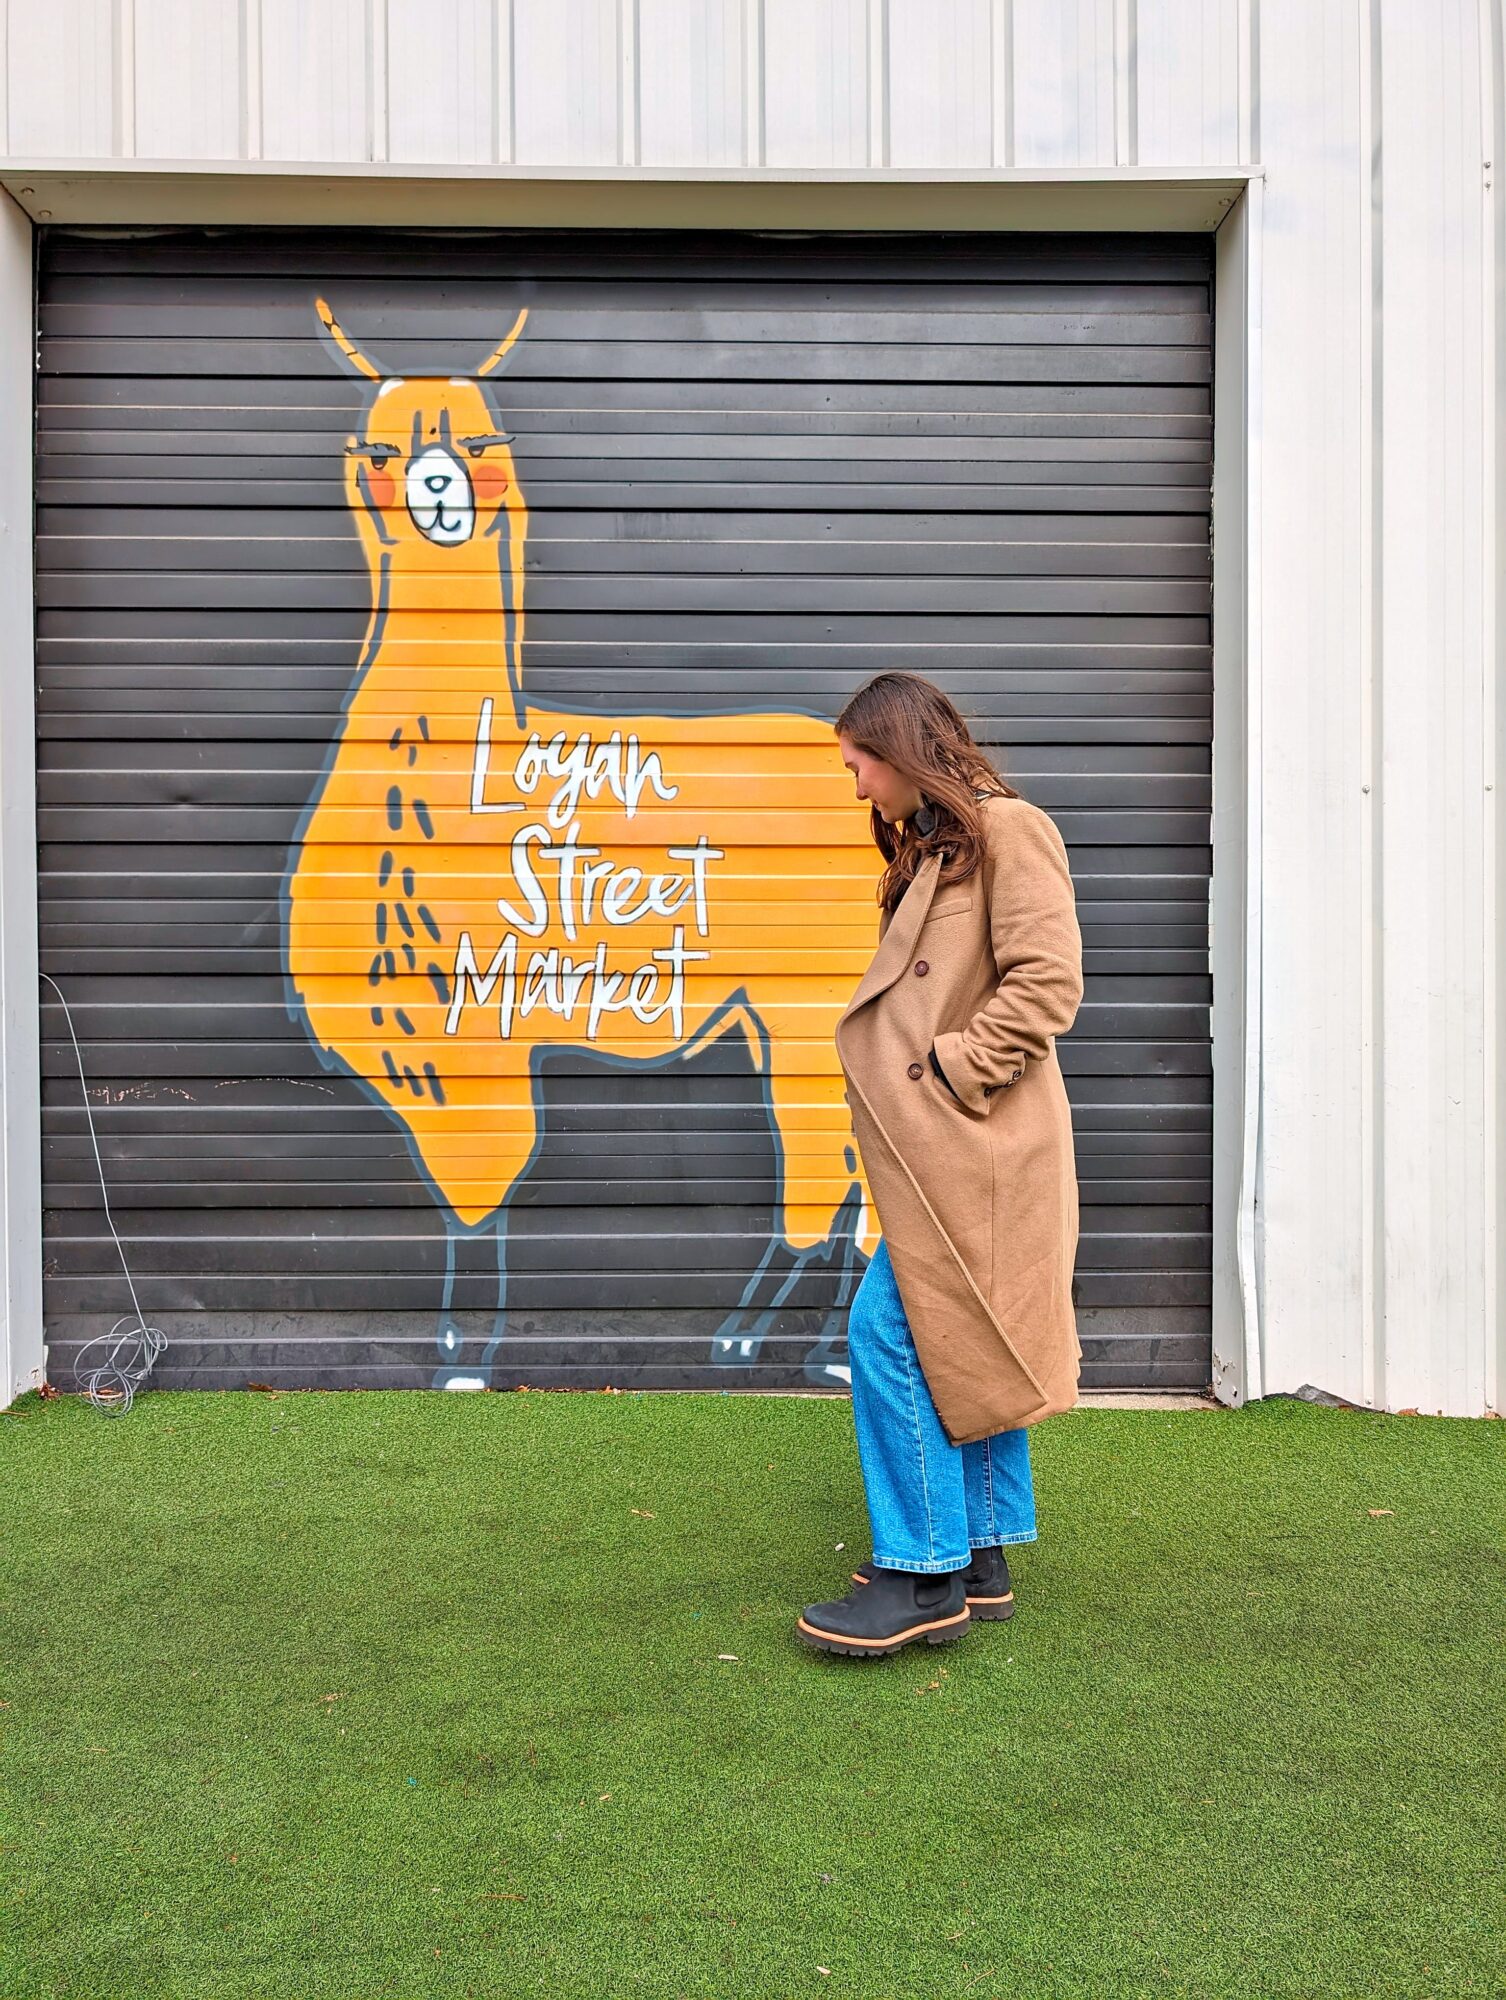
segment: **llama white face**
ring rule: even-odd
[[[475,523],[475,503],[470,478],[462,465],[445,446],[433,445],[419,452],[410,462],[406,474],[405,495],[408,512],[416,528],[430,541],[441,546],[458,546],[471,538]]]

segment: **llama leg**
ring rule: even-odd
[[[843,1095],[840,1069],[833,1062],[815,1075],[780,1069],[776,1049],[770,1051],[769,1077],[781,1194],[773,1236],[739,1303],[713,1335],[709,1360],[718,1366],[752,1366],[778,1314],[811,1268],[830,1263],[834,1249],[841,1248],[845,1284],[854,1282],[856,1250],[876,1247],[878,1234]],[[845,1375],[833,1377],[831,1369],[846,1368],[840,1345],[845,1336],[846,1294],[829,1312],[820,1337],[805,1359],[806,1378],[831,1386],[845,1385]]]
[[[489,1387],[498,1351],[503,1348],[507,1330],[507,1208],[505,1204],[497,1211],[492,1235],[496,1264],[496,1289],[491,1334],[479,1358],[478,1367]]]
[[[464,1127],[440,1128],[428,1140],[424,1160],[438,1184],[496,1204],[489,1212],[478,1205],[467,1228],[450,1221],[445,1286],[439,1329],[441,1364],[433,1386],[472,1390],[490,1388],[492,1366],[502,1331],[506,1302],[506,1204],[535,1158],[543,1106],[525,1044],[504,1047],[516,1064],[487,1078],[486,1091],[491,1118],[484,1150]],[[465,1336],[458,1320],[462,1307],[473,1327],[484,1313],[490,1315],[489,1334]]]
[[[783,1159],[783,1234],[799,1251],[799,1260],[828,1305],[819,1335],[803,1359],[802,1373],[815,1387],[844,1388],[851,1386],[846,1350],[847,1310],[856,1283],[859,1250],[877,1247],[876,1218],[852,1132],[841,1072],[832,1048],[827,1067],[815,1075],[786,1074],[776,1065],[773,1076],[775,1109]]]
[[[859,1241],[861,1193],[856,1183],[836,1214],[825,1250],[836,1253],[835,1297],[823,1323],[819,1337],[804,1358],[803,1372],[807,1381],[818,1387],[850,1388],[851,1374],[847,1352],[847,1313],[861,1275]],[[823,1257],[823,1263],[831,1263],[831,1256]]]
[[[436,1335],[438,1362],[431,1384],[436,1388],[461,1390],[486,1387],[467,1351],[476,1348],[474,1340],[467,1342],[460,1316],[463,1292],[469,1290],[470,1268],[476,1257],[476,1236],[446,1212],[445,1269]]]
[[[834,1215],[844,1220],[857,1246],[868,1256],[876,1249],[879,1233],[876,1214],[854,1137],[834,1051],[830,1051],[830,1065],[815,1074],[786,1072],[776,1065],[770,1082],[781,1172],[781,1204],[777,1221],[784,1238],[798,1250],[815,1249],[834,1240]]]

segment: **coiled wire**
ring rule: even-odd
[[[110,1211],[109,1195],[92,1112],[80,1046],[65,996],[52,977],[44,972],[38,975],[51,987],[61,1005],[75,1055],[86,1118],[100,1184],[104,1214],[121,1263],[134,1311],[119,1318],[108,1333],[94,1337],[80,1348],[75,1364],[75,1377],[95,1407],[110,1415],[125,1415],[168,1343],[164,1332],[144,1321],[129,1265]],[[86,1360],[98,1348],[98,1356]]]

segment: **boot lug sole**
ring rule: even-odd
[[[803,1620],[797,1621],[796,1636],[814,1649],[850,1657],[881,1657],[892,1656],[910,1645],[923,1642],[934,1646],[953,1643],[965,1633],[972,1621],[970,1614],[965,1614],[934,1630],[914,1633],[890,1642],[865,1642],[840,1638],[805,1625]]]

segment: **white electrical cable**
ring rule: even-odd
[[[128,1412],[139,1389],[169,1342],[160,1329],[145,1322],[125,1253],[111,1215],[107,1185],[90,1103],[81,1050],[65,996],[49,974],[38,975],[52,988],[62,1006],[75,1055],[88,1128],[96,1164],[105,1217],[118,1253],[134,1311],[118,1320],[107,1334],[99,1335],[84,1344],[75,1360],[75,1375],[94,1406],[112,1416]],[[102,1358],[86,1365],[85,1358],[94,1347],[103,1349]]]

